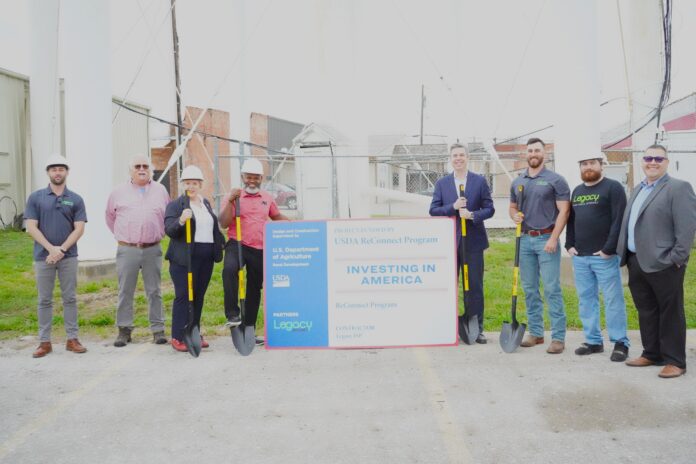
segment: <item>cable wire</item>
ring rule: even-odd
[[[656,125],[655,142],[657,142],[662,112],[669,99],[671,87],[671,36],[672,14],[672,0],[664,0],[663,5],[664,13],[662,18],[664,47],[664,64],[665,68],[661,92],[657,107],[649,114],[649,118],[639,127],[617,141],[605,146],[603,150],[607,150],[615,146],[628,139],[649,125],[652,121],[656,120]]]

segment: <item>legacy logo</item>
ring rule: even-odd
[[[574,206],[576,204],[583,205],[586,203],[595,203],[599,201],[600,195],[598,194],[589,194],[587,195],[579,195],[575,197],[574,196],[573,202]]]
[[[310,332],[313,324],[312,321],[281,321],[273,320],[273,330],[281,330],[289,332]]]
[[[272,276],[272,287],[276,288],[289,287],[290,287],[290,279],[288,275],[281,274],[277,274]]]

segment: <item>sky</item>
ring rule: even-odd
[[[231,113],[231,136],[248,139],[249,112],[259,112],[306,124],[313,121],[373,134],[419,134],[421,85],[425,85],[426,101],[424,131],[433,140],[512,137],[553,123],[555,91],[564,89],[564,83],[554,80],[554,57],[561,53],[555,36],[554,0],[430,0],[426,1],[358,0],[352,2],[320,0],[177,0],[176,8],[181,54],[182,99],[185,105],[223,109]],[[169,0],[111,0],[111,41],[112,93],[146,105],[158,116],[175,119]],[[600,109],[603,130],[624,121],[628,114],[617,6],[626,12],[629,1],[597,1],[598,49],[601,101],[612,101]],[[696,2],[674,0],[672,101],[695,91],[696,67],[693,58],[696,30]],[[30,66],[26,45],[32,34],[27,2],[0,0],[0,67],[28,75]],[[166,128],[152,126],[153,137],[166,136]]]

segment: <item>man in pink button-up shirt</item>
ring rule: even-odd
[[[160,289],[162,258],[160,242],[164,235],[164,213],[170,198],[165,188],[159,183],[152,181],[152,173],[149,160],[145,155],[135,155],[129,163],[130,181],[116,188],[111,194],[108,201],[105,214],[106,222],[118,243],[116,261],[119,284],[119,293],[116,323],[120,331],[113,345],[121,348],[131,341],[134,314],[133,301],[138,275],[141,269],[146,295],[148,300],[150,328],[153,334],[154,342],[158,344],[168,343],[164,331],[164,316]]]

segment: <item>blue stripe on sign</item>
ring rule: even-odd
[[[265,229],[264,267],[266,276],[265,287],[265,306],[267,345],[272,348],[293,347],[328,347],[328,314],[327,255],[326,222],[268,222]]]

